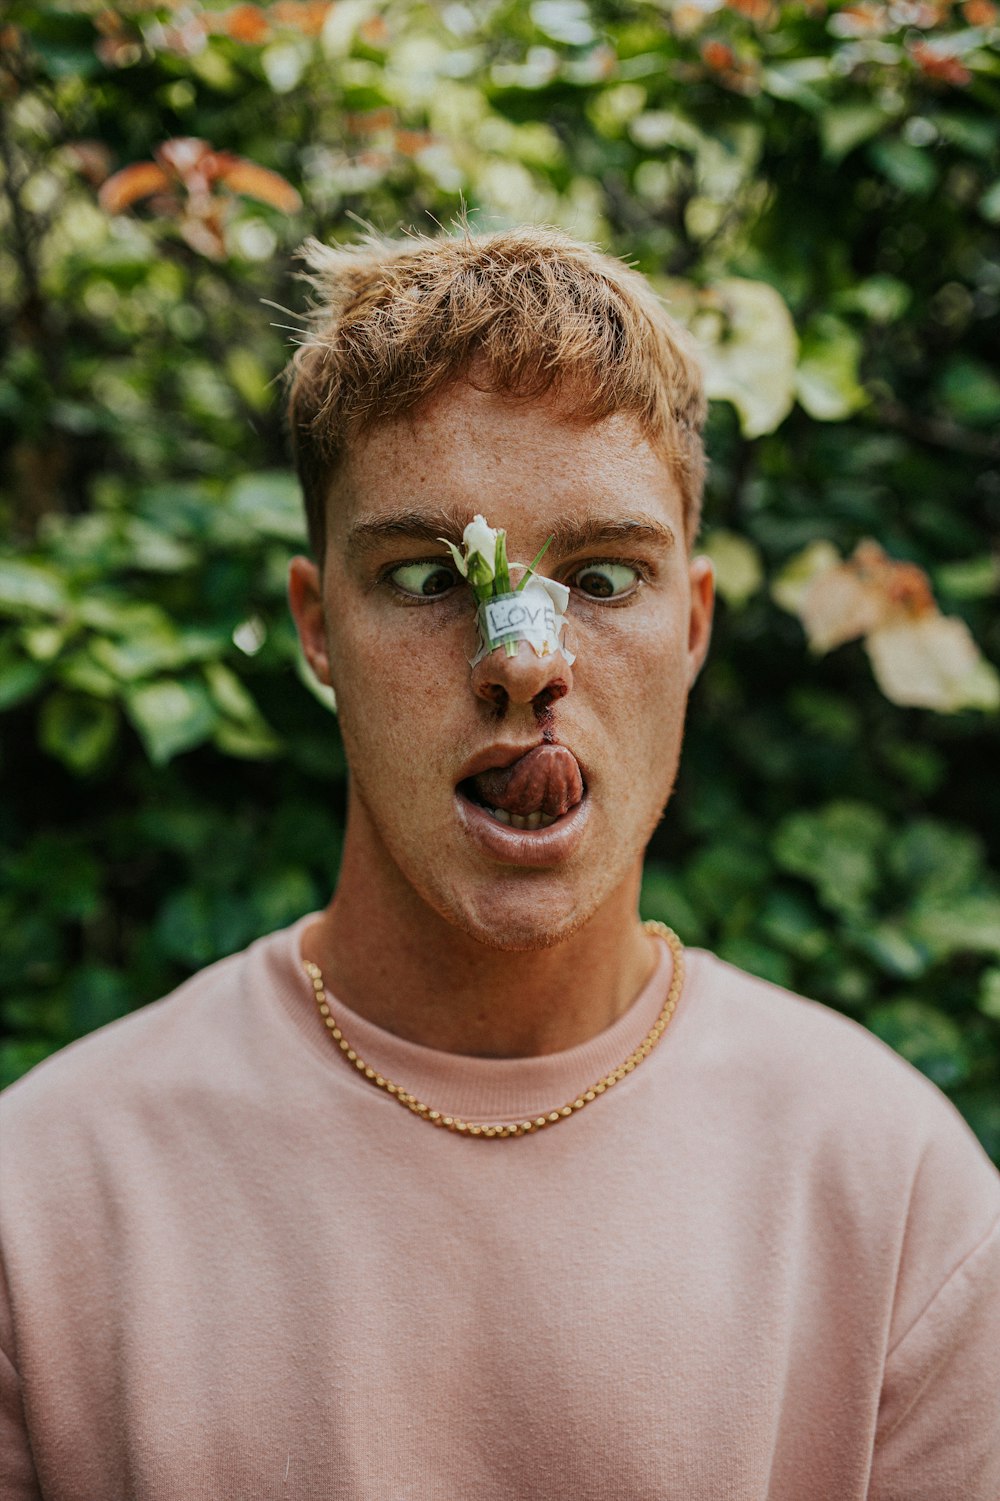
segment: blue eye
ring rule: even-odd
[[[572,582],[575,588],[590,598],[599,599],[606,599],[620,596],[630,591],[638,581],[638,574],[636,569],[629,565],[621,563],[592,563],[579,570],[574,576]]]
[[[405,564],[391,571],[389,577],[400,591],[414,597],[432,598],[445,594],[462,581],[454,568],[436,561]]]

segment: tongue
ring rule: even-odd
[[[577,761],[570,751],[563,746],[541,745],[521,757],[510,767],[485,771],[472,779],[477,795],[484,804],[522,817],[539,811],[551,817],[561,816],[581,801],[583,793],[582,779]]]

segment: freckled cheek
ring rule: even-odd
[[[455,737],[444,727],[445,711],[455,700],[453,655],[444,651],[440,639],[417,634],[404,636],[399,630],[354,628],[331,632],[332,675],[337,688],[341,725],[349,755],[361,762],[392,764],[404,775],[414,766],[413,748],[418,742],[423,748],[423,759],[433,755],[434,744],[444,739],[451,749]],[[467,682],[469,667],[463,659],[461,667]]]
[[[648,709],[665,700],[672,700],[686,692],[687,670],[686,636],[676,621],[657,618],[640,622],[626,616],[622,622],[594,623],[579,631],[571,644],[579,659],[579,666],[575,668],[578,684],[593,696],[595,703],[620,704],[624,698],[633,706],[645,705]]]

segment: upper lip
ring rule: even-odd
[[[485,748],[468,761],[458,775],[457,781],[461,782],[473,777],[484,771],[505,769],[511,766],[523,756],[545,742],[539,740],[526,745],[515,746],[508,743],[496,744]]]
[[[540,739],[529,744],[518,746],[507,743],[495,744],[485,748],[467,761],[456,779],[456,785],[476,776],[481,772],[492,770],[502,770],[511,766],[524,755],[546,743],[560,744],[573,755],[579,765],[585,794],[588,786],[588,774],[585,764],[571,747],[560,742],[554,741],[550,742]]]

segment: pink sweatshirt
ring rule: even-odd
[[[357,1075],[328,1039],[297,959],[305,919],[196,976],[172,995],[72,1045],[8,1090],[1,1101],[0,1492],[9,1501],[246,1501],[250,1498],[445,1501],[999,1501],[1000,1484],[1000,1180],[958,1113],[923,1077],[853,1022],[692,951],[680,1005],[659,1047],[612,1091],[537,1137],[475,1141],[434,1129]],[[643,1037],[662,1004],[671,964],[666,946],[657,972],[626,1015],[586,1045],[528,1061],[461,1058],[406,1043],[338,1007],[346,1035],[376,1067],[432,1104],[472,1118],[510,1120],[560,1105],[617,1065]]]

